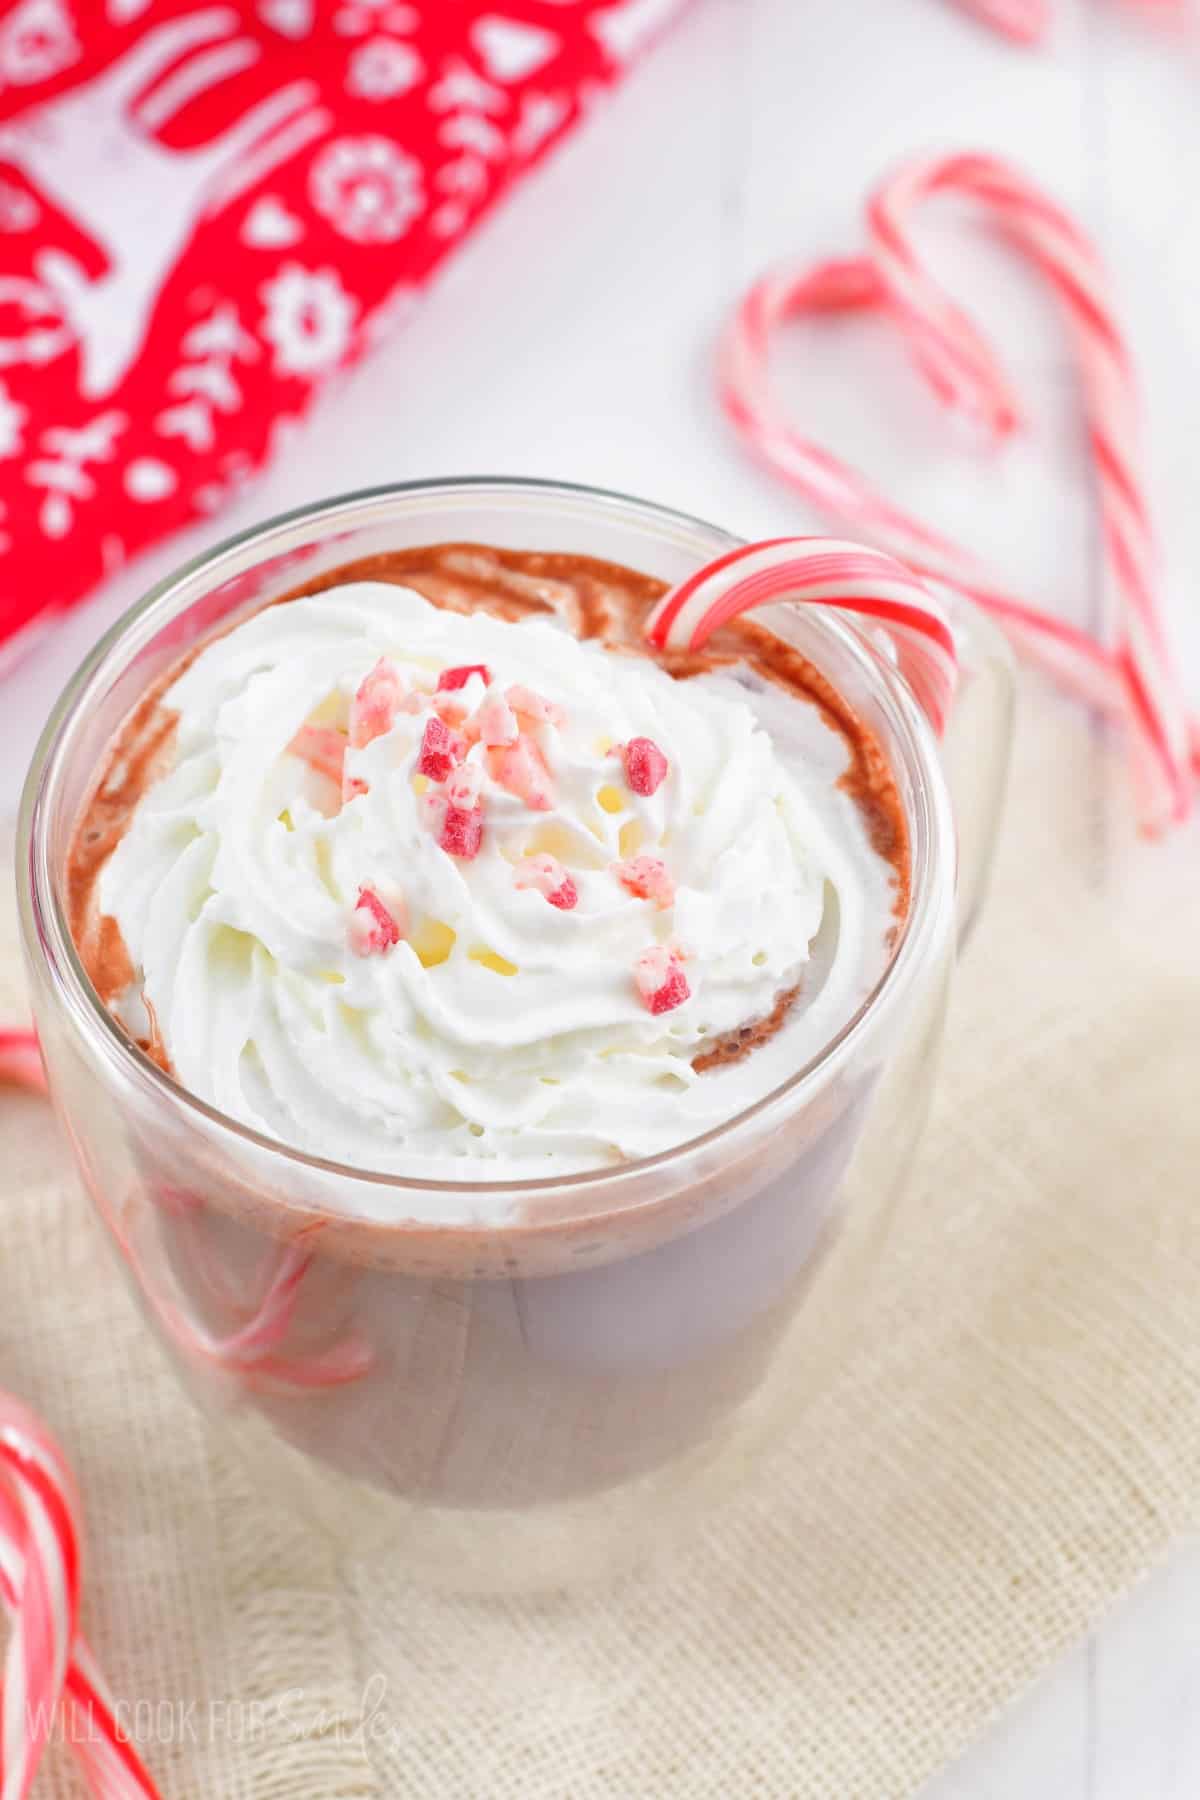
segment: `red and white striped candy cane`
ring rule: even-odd
[[[879,191],[869,207],[874,256],[766,277],[746,296],[725,338],[719,372],[724,407],[751,450],[824,510],[853,522],[927,579],[955,587],[991,611],[1021,648],[1031,653],[1072,691],[1129,723],[1142,821],[1149,830],[1186,815],[1200,776],[1197,727],[1188,717],[1159,613],[1155,551],[1133,452],[1137,406],[1128,355],[1112,317],[1097,256],[1084,235],[1065,212],[1004,164],[984,156],[956,156],[908,165]],[[794,430],[778,406],[768,374],[768,347],[775,325],[795,313],[881,308],[907,336],[919,366],[943,401],[984,420],[997,435],[1013,428],[1017,410],[999,365],[973,325],[926,274],[907,235],[910,212],[922,198],[947,189],[966,193],[994,211],[1008,234],[1051,281],[1072,326],[1085,393],[1089,433],[1103,504],[1106,545],[1121,625],[1113,645],[1103,645],[995,586],[980,574],[967,552],[886,501],[856,471]]]
[[[1162,782],[1162,811],[1177,821],[1188,815],[1196,787],[1191,765],[1188,714],[1160,615],[1158,556],[1137,466],[1139,407],[1128,349],[1113,314],[1102,264],[1089,239],[1066,212],[1005,163],[990,156],[964,155],[910,163],[884,184],[869,201],[868,216],[874,259],[890,291],[903,296],[904,311],[925,321],[924,354],[947,312],[962,318],[918,260],[907,230],[913,210],[925,199],[944,192],[960,193],[982,204],[1052,286],[1071,327],[1099,493],[1106,550],[1118,601],[1117,662],[1126,675],[1135,748],[1149,780],[1157,770]],[[989,358],[975,368],[963,363],[953,324],[943,340],[965,403],[973,412],[972,378],[986,391],[995,385]]]
[[[951,711],[957,676],[957,659],[953,633],[942,605],[920,579],[892,557],[845,541],[813,537],[779,539],[743,546],[714,560],[662,598],[646,620],[646,635],[655,645],[685,649],[698,649],[722,624],[753,608],[779,601],[818,605],[843,611],[884,630],[895,649],[898,665],[940,735]]]
[[[956,0],[961,9],[992,29],[1018,43],[1031,44],[1040,42],[1046,35],[1050,21],[1049,8],[1045,0]]]
[[[1049,32],[1050,12],[1047,0],[956,0],[959,7],[987,27],[1019,44],[1030,45],[1042,42]],[[1185,0],[1124,0],[1128,9],[1148,14],[1156,13],[1167,19],[1182,17],[1185,11]]]
[[[983,580],[965,549],[891,503],[849,464],[796,430],[781,407],[769,374],[769,349],[775,329],[789,319],[808,313],[825,314],[888,307],[890,297],[874,264],[860,259],[772,272],[759,281],[740,304],[723,338],[718,365],[721,403],[750,452],[823,511],[846,520],[887,546],[915,572],[961,591],[995,614],[1019,647],[1053,673],[1067,689],[1123,720],[1128,713],[1128,697],[1111,655],[1084,632],[1043,613]]]
[[[313,1263],[312,1254],[295,1245],[283,1248],[249,1323],[222,1339],[188,1323],[179,1309],[154,1297],[151,1284],[138,1275],[139,1284],[158,1312],[165,1327],[186,1354],[236,1375],[248,1386],[312,1389],[346,1385],[360,1380],[372,1366],[370,1350],[356,1335],[349,1332],[331,1346],[301,1354],[278,1354],[293,1325],[303,1283]],[[36,1033],[28,1030],[0,1030],[0,1081],[46,1092],[46,1080]],[[178,1189],[161,1191],[161,1203],[180,1214],[200,1202]],[[101,1205],[107,1221],[136,1273],[133,1255],[110,1212]],[[73,1139],[89,1187],[98,1196],[84,1149]]]
[[[309,1351],[286,1351],[282,1348],[292,1330],[305,1279],[314,1265],[314,1255],[295,1245],[281,1248],[262,1294],[245,1326],[222,1337],[202,1329],[178,1304],[157,1291],[157,1285],[141,1272],[140,1264],[127,1238],[118,1233],[118,1244],[135,1275],[139,1287],[169,1336],[188,1360],[211,1367],[249,1389],[297,1390],[324,1389],[357,1383],[370,1372],[374,1360],[368,1345],[353,1331],[345,1331],[333,1344]],[[202,1254],[194,1243],[187,1253],[195,1260]]]
[[[53,1724],[53,1713],[64,1686],[78,1616],[78,1506],[70,1476],[56,1446],[21,1404],[5,1398],[0,1413],[0,1467],[21,1514],[24,1574],[6,1658],[0,1728],[0,1795],[3,1800],[24,1800]]]
[[[278,1354],[292,1327],[303,1283],[313,1265],[313,1254],[293,1245],[282,1249],[262,1297],[248,1323],[238,1331],[218,1339],[185,1325],[177,1314],[169,1326],[187,1354],[211,1362],[224,1371],[236,1374],[245,1386],[302,1389],[320,1389],[357,1383],[370,1371],[373,1360],[369,1347],[353,1333],[347,1333],[329,1347],[304,1354]]]
[[[0,1704],[0,1800],[25,1800],[62,1705],[67,1735],[99,1800],[155,1800],[157,1790],[133,1749],[118,1729],[114,1707],[78,1627],[80,1539],[78,1499],[64,1457],[53,1439],[22,1404],[0,1392],[0,1596],[13,1619]]]

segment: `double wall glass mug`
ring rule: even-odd
[[[345,1556],[387,1556],[421,1580],[474,1591],[558,1586],[600,1576],[677,1533],[779,1436],[869,1325],[868,1287],[927,1106],[956,944],[978,905],[1004,783],[1013,692],[1008,654],[991,625],[965,608],[957,621],[965,678],[949,735],[940,745],[884,646],[844,615],[780,604],[755,615],[832,680],[885,750],[906,815],[911,847],[912,902],[886,973],[844,1028],[770,1096],[683,1146],[642,1160],[567,1177],[489,1184],[508,1218],[491,1224],[471,1185],[408,1180],[321,1160],[254,1133],[183,1090],[124,1035],[92,989],[69,935],[63,888],[72,830],[110,738],[137,698],[195,642],[318,574],[378,553],[449,540],[598,556],[675,584],[738,541],[703,522],[616,494],[529,481],[461,480],[379,489],[297,511],[225,543],[155,588],[99,643],[64,693],[42,737],[24,793],[18,848],[22,930],[50,1089],[84,1183],[147,1317],[192,1393],[263,1479],[332,1534]]]

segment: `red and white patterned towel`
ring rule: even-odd
[[[211,513],[265,461],[331,373],[356,358],[399,319],[442,258],[521,172],[531,166],[679,8],[677,0],[22,0],[0,6],[0,639],[12,646],[142,546],[194,516]]]

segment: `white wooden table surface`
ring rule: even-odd
[[[616,486],[699,512],[749,534],[801,525],[807,517],[787,493],[744,461],[715,415],[709,376],[713,330],[734,294],[770,260],[851,251],[859,244],[858,201],[887,163],[916,149],[984,147],[1013,155],[1089,221],[1107,249],[1148,392],[1155,492],[1172,572],[1172,605],[1200,686],[1200,624],[1188,602],[1200,571],[1200,509],[1195,502],[1196,407],[1200,394],[1200,232],[1193,209],[1200,182],[1200,56],[1122,21],[1110,0],[1058,0],[1055,44],[1034,58],[988,40],[944,0],[695,0],[692,13],[609,106],[457,259],[429,308],[340,388],[265,481],[217,523],[150,555],[111,584],[0,686],[7,749],[0,772],[0,813],[12,811],[35,736],[58,686],[103,625],[184,554],[249,521],[312,497],[386,479],[469,472],[543,473]],[[948,235],[940,265],[987,320],[1031,402],[1032,436],[997,462],[958,450],[893,349],[856,326],[800,331],[779,359],[795,405],[896,493],[994,557],[998,570],[1082,623],[1098,616],[1095,525],[1079,448],[1073,384],[1062,338],[1043,296],[996,249]],[[1177,1556],[929,1790],[933,1800],[1187,1800],[1200,1793],[1200,1545]]]

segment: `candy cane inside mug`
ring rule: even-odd
[[[957,683],[957,656],[954,637],[947,611],[928,586],[895,558],[850,542],[816,537],[780,538],[745,546],[711,562],[659,600],[647,621],[646,632],[651,644],[698,650],[721,625],[753,608],[782,601],[823,606],[846,612],[884,631],[894,648],[898,665],[940,736],[947,723]]]

